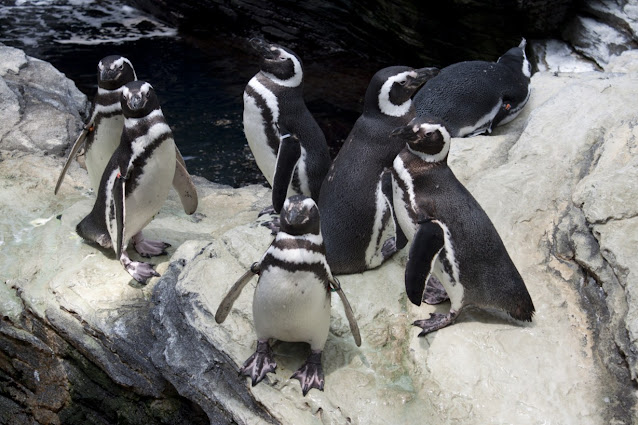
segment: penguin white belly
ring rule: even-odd
[[[493,108],[483,116],[479,118],[475,124],[468,126],[459,129],[457,137],[462,137],[479,135],[487,130],[491,130],[492,122],[502,107],[502,100],[499,100]]]
[[[442,229],[444,233],[444,249],[438,255],[434,263],[432,272],[439,280],[449,296],[451,304],[451,310],[458,311],[461,307],[463,303],[464,293],[464,289],[460,280],[460,272],[458,263],[456,259],[454,246],[449,228],[442,222],[438,220],[434,220]],[[447,261],[449,268],[444,266],[443,261]]]
[[[270,338],[291,342],[308,342],[313,350],[322,349],[327,339],[330,322],[330,297],[325,288],[324,284],[314,273],[306,271],[289,271],[274,267],[270,267],[262,272],[254,294],[253,305],[253,317],[257,335],[259,339]]]
[[[397,156],[394,162],[394,167],[395,173],[392,180],[393,196],[393,204],[396,217],[398,223],[408,240],[412,241],[416,232],[416,225],[411,218],[411,213],[414,209],[414,189],[412,184],[412,180],[405,167],[401,158]],[[397,179],[400,179],[402,184],[400,185]],[[406,196],[409,204],[406,201]],[[405,192],[403,188],[405,187]]]
[[[277,157],[277,152],[269,147],[266,131],[266,125],[270,125],[264,119],[262,111],[253,97],[244,92],[244,108],[243,119],[245,135],[252,153],[259,168],[267,179],[268,183],[272,186],[273,179]]]
[[[390,206],[390,202],[384,194],[382,190],[382,180],[380,176],[375,195],[375,214],[372,231],[369,243],[365,253],[365,260],[369,268],[374,268],[380,266],[385,259],[382,250],[384,243],[389,239],[396,236],[396,230],[392,210]]]
[[[91,185],[94,191],[97,191],[104,171],[112,155],[119,145],[122,132],[124,119],[122,115],[119,115],[108,118],[101,119],[99,126],[96,127],[93,142],[90,147],[86,152],[86,165]]]
[[[143,229],[159,211],[166,199],[171,188],[175,170],[175,147],[172,137],[162,143],[153,153],[144,166],[144,171],[139,178],[136,189],[125,199],[125,226],[124,241],[128,241],[134,235]]]

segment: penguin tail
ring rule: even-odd
[[[89,214],[81,221],[80,221],[76,227],[76,232],[80,237],[89,242],[96,243],[105,248],[111,248],[112,244],[110,236],[107,229],[100,225],[93,215],[94,214]]]
[[[520,321],[524,321],[531,322],[533,316],[535,312],[535,308],[529,294],[526,290],[524,296],[520,297],[520,298],[513,308],[508,311],[508,314],[515,319]]]

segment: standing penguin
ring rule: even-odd
[[[496,63],[483,61],[467,61],[454,64],[442,69],[439,75],[427,82],[413,98],[417,116],[433,116],[438,117],[447,123],[447,129],[452,137],[474,136],[485,132],[490,133],[494,127],[511,121],[519,114],[529,99],[531,68],[525,53],[526,42],[524,38],[519,46],[509,49]]]
[[[249,81],[244,93],[244,109],[243,120],[245,135],[258,166],[273,189],[273,207],[275,212],[279,212],[285,199],[295,194],[303,194],[317,200],[322,182],[327,172],[331,162],[325,137],[321,129],[307,108],[303,99],[303,71],[301,59],[292,51],[276,44],[271,44],[259,39],[252,39],[251,44],[261,55],[260,71]],[[289,132],[296,135],[298,143],[282,143],[281,138]],[[281,169],[279,179],[274,179],[276,169]]]
[[[124,122],[121,104],[121,97],[125,84],[137,80],[136,74],[132,64],[127,58],[117,55],[110,55],[99,61],[97,74],[98,90],[94,99],[89,119],[71,149],[58,179],[54,192],[57,194],[69,166],[82,146],[85,148],[85,162],[91,185],[94,190],[98,188],[105,169],[111,157],[120,143]],[[179,151],[176,146],[176,166],[173,184],[180,197],[184,210],[188,214],[192,214],[196,211],[198,202],[196,189],[186,168],[185,163]]]
[[[253,387],[268,374],[275,371],[276,365],[269,343],[270,338],[291,342],[307,342],[312,350],[307,360],[290,378],[299,379],[304,397],[312,387],[323,391],[324,379],[321,361],[322,352],[329,333],[331,301],[330,293],[331,287],[340,295],[357,347],[361,344],[359,330],[350,306],[338,282],[332,275],[326,259],[320,228],[319,210],[313,200],[302,195],[295,195],[285,201],[280,215],[281,229],[259,263],[253,264],[250,270],[238,280],[220,304],[215,316],[217,323],[223,323],[240,292],[254,274],[260,274],[253,300],[253,319],[258,340],[256,352],[246,361],[240,370],[241,374],[251,377]]]
[[[398,126],[406,125],[414,116],[411,96],[425,81],[438,73],[437,68],[426,68],[415,70],[402,65],[381,69],[373,77],[366,91],[363,112],[356,122],[330,169],[322,185],[318,203],[322,216],[321,224],[326,246],[328,263],[335,274],[361,272],[378,266],[397,251],[396,227],[390,202],[391,190],[389,170],[395,157],[403,149],[404,143],[390,136],[391,131]]]
[[[103,172],[113,153],[119,145],[124,121],[120,104],[121,93],[124,85],[137,79],[132,63],[125,57],[117,55],[110,55],[99,61],[97,74],[98,90],[94,98],[89,120],[76,140],[68,156],[55,188],[56,195],[70,164],[83,145],[85,149],[85,161],[91,185],[94,190],[98,188]]]
[[[139,282],[144,283],[152,276],[158,276],[150,264],[130,260],[126,250],[131,238],[137,252],[145,257],[167,254],[165,250],[169,245],[163,242],[146,240],[142,237],[141,231],[159,211],[167,196],[175,175],[176,154],[172,133],[163,116],[158,99],[153,88],[149,83],[141,81],[133,81],[124,86],[121,97],[121,107],[125,120],[120,143],[104,170],[93,209],[76,227],[77,233],[86,240],[97,243],[106,248],[112,247],[116,253],[117,257],[130,275]]]
[[[450,145],[450,134],[439,120],[417,117],[407,126],[396,129],[392,136],[408,144],[394,161],[393,170],[393,201],[398,222],[411,243],[405,275],[405,284],[408,297],[414,305],[421,305],[426,282],[432,273],[437,277],[449,295],[451,306],[449,314],[434,313],[429,319],[415,321],[414,325],[422,328],[421,336],[453,323],[463,309],[468,306],[501,310],[518,320],[531,321],[535,309],[524,282],[508,254],[504,245],[490,219],[475,199],[457,179],[446,163]]]

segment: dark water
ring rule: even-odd
[[[135,67],[138,78],[149,81],[157,91],[163,110],[190,172],[216,182],[236,187],[265,181],[253,159],[243,134],[242,115],[242,94],[246,83],[258,69],[255,58],[245,53],[244,40],[226,36],[218,41],[198,42],[180,37],[175,30],[115,1],[71,1],[0,1],[0,43],[25,50],[28,55],[50,62],[74,81],[80,90],[91,99],[96,91],[96,75],[97,63],[102,57],[112,54],[122,54],[131,60]]]

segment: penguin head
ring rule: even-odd
[[[319,210],[315,202],[310,198],[303,195],[294,195],[286,200],[280,213],[280,231],[296,236],[307,234],[320,234],[320,228]]]
[[[411,97],[427,80],[437,75],[440,71],[436,68],[428,68],[414,69],[402,66],[395,66],[382,69],[375,74],[369,86],[366,94],[366,98],[374,96],[376,105],[381,112],[386,115],[396,117],[402,117],[408,113],[412,104]]]
[[[159,109],[159,101],[152,86],[148,82],[140,81],[134,81],[126,84],[122,90],[121,101],[122,112],[126,118],[140,118],[146,116],[154,110]]]
[[[268,78],[277,84],[288,87],[296,87],[301,85],[303,78],[303,68],[301,60],[295,53],[288,49],[276,44],[270,43],[258,38],[254,38],[250,40],[252,46],[261,56],[260,70]]]
[[[392,137],[398,137],[406,141],[408,149],[423,160],[432,163],[445,161],[449,152],[451,141],[451,137],[445,126],[441,120],[425,117],[416,117],[406,126],[395,129],[391,134]]]
[[[117,55],[112,55],[104,58],[98,63],[98,72],[97,76],[98,82],[98,86],[103,89],[110,90],[114,90],[118,89],[127,83],[137,79],[132,63],[125,57]]]
[[[527,79],[531,78],[531,65],[528,60],[525,53],[526,41],[524,37],[519,45],[519,46],[510,49],[502,56],[498,59],[497,63],[505,65],[513,71],[522,73]]]

